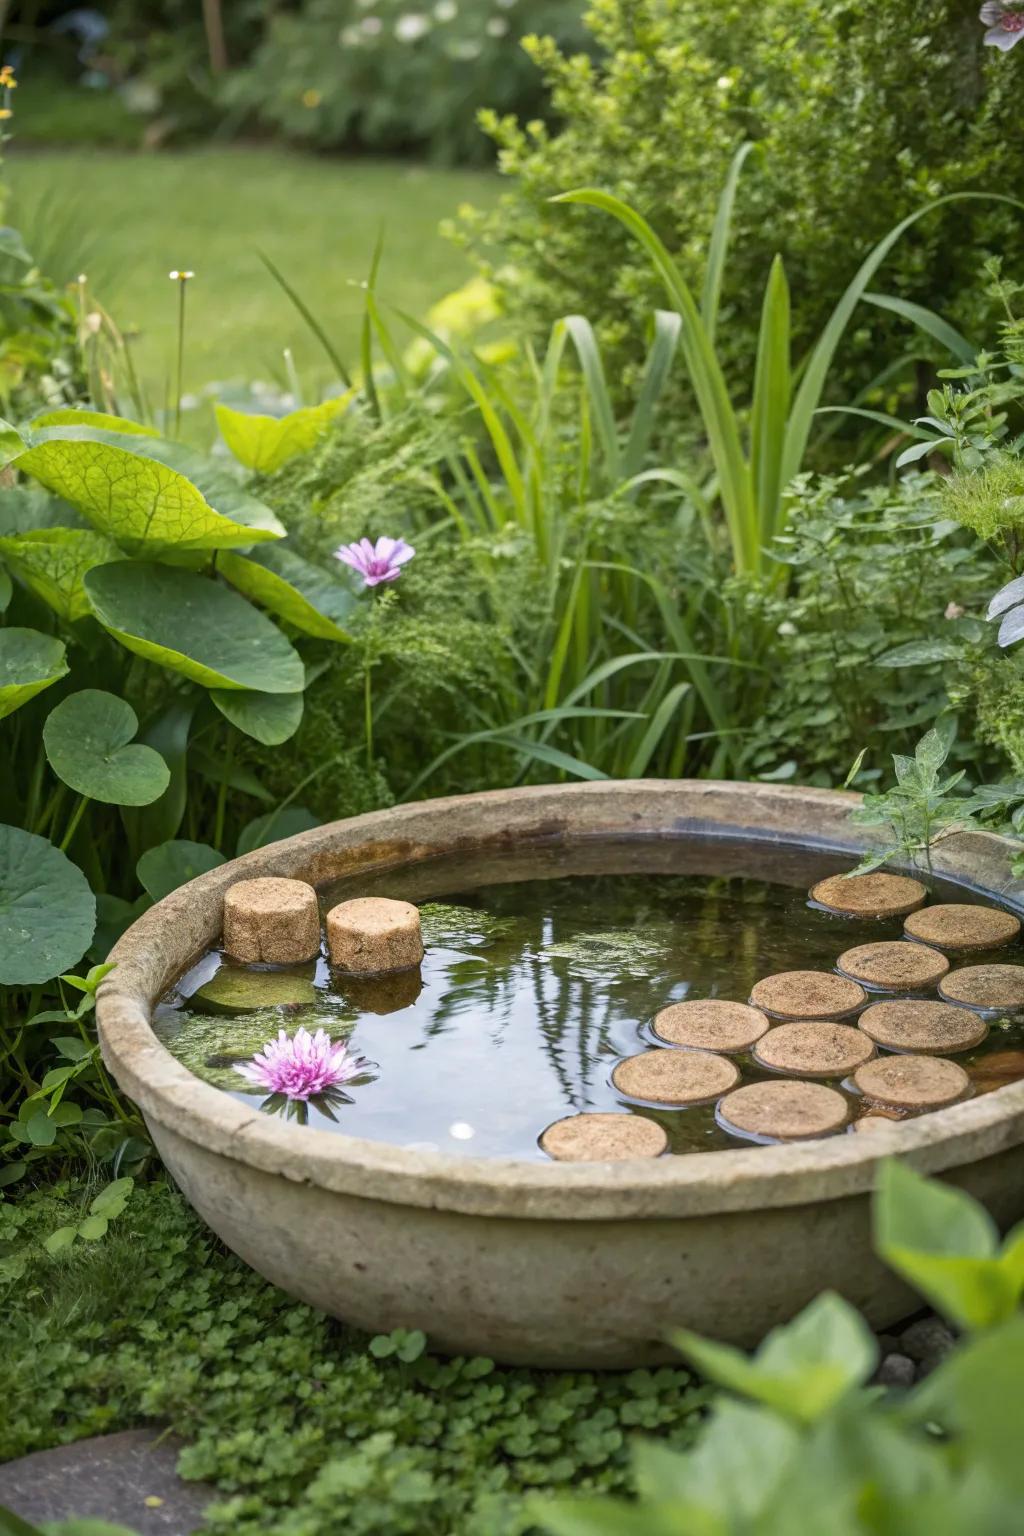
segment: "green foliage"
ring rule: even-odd
[[[679,1453],[654,1442],[639,1444],[634,1454],[637,1502],[585,1498],[530,1502],[539,1525],[554,1536],[775,1536],[827,1530],[830,1536],[920,1536],[941,1530],[945,1536],[997,1536],[1014,1526],[1023,1484],[1019,1459],[1019,1430],[1024,1418],[1024,1319],[1018,1310],[1022,1287],[1021,1239],[1012,1235],[998,1257],[996,1232],[984,1208],[956,1189],[892,1163],[884,1165],[874,1211],[881,1254],[960,1323],[978,1330],[911,1392],[899,1398],[869,1385],[877,1345],[856,1312],[836,1296],[823,1295],[787,1326],[774,1331],[752,1358],[685,1334],[679,1345],[717,1385],[750,1401],[719,1397],[693,1448]]]
[[[586,21],[603,56],[596,63],[539,39],[527,44],[552,91],[557,130],[488,113],[484,123],[496,141],[509,188],[497,212],[463,226],[488,272],[497,273],[512,311],[539,332],[570,307],[590,315],[609,354],[611,376],[632,387],[645,317],[658,300],[659,284],[624,234],[609,226],[597,242],[585,216],[566,217],[546,200],[570,187],[594,186],[640,208],[696,288],[713,233],[716,195],[737,145],[746,138],[756,143],[734,211],[735,231],[719,344],[729,378],[755,354],[761,295],[770,262],[780,253],[799,303],[792,318],[798,355],[819,335],[830,307],[870,246],[909,211],[935,195],[1013,187],[1024,147],[1016,101],[1021,79],[1020,56],[984,48],[976,14],[955,0],[888,0],[863,8],[837,0],[774,0],[752,7],[740,0],[714,5],[695,0],[597,0]],[[969,334],[984,334],[991,312],[979,291],[981,252],[1004,251],[1010,270],[1024,252],[1024,226],[1017,212],[979,203],[945,207],[917,226],[886,265],[886,292],[936,310]],[[890,309],[863,317],[844,345],[839,398],[849,401],[885,367],[891,383],[914,386],[914,359],[930,353],[932,343],[907,331],[906,315]]]
[[[376,150],[424,150],[439,161],[483,161],[494,153],[475,122],[480,108],[543,117],[547,110],[546,92],[538,71],[522,51],[521,39],[531,33],[551,34],[571,48],[586,47],[579,0],[450,0],[418,10],[395,0],[380,0],[369,9],[353,0],[302,0],[301,5],[274,11],[246,67],[223,80],[219,97],[238,120],[243,113],[295,140],[325,149],[355,146]]]
[[[637,1429],[660,1435],[669,1446],[684,1447],[693,1437],[706,1396],[682,1367],[602,1375],[503,1369],[484,1359],[442,1360],[423,1353],[422,1335],[405,1329],[369,1342],[282,1294],[221,1248],[173,1189],[158,1182],[136,1188],[106,1236],[50,1257],[43,1244],[54,1228],[83,1219],[90,1200],[65,1188],[30,1195],[15,1205],[0,1204],[0,1290],[7,1323],[7,1403],[0,1430],[0,1458],[154,1419],[170,1424],[189,1441],[180,1463],[183,1476],[214,1482],[221,1498],[208,1515],[206,1529],[243,1535],[320,1536],[342,1528],[356,1536],[447,1536],[519,1536],[534,1525],[521,1501],[530,1490],[620,1491],[628,1486],[628,1440]]]

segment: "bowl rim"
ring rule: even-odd
[[[223,894],[235,881],[269,874],[304,879],[317,886],[362,870],[375,872],[457,851],[620,837],[715,836],[848,854],[864,850],[867,835],[848,819],[860,796],[839,791],[773,784],[698,780],[608,780],[488,791],[414,803],[335,822],[271,844],[201,875],[151,907],[129,927],[109,955],[115,966],[97,991],[97,1023],[104,1061],[145,1117],[206,1151],[271,1174],[350,1196],[409,1206],[517,1219],[606,1220],[709,1215],[835,1199],[871,1190],[881,1158],[898,1153],[923,1172],[939,1174],[1024,1142],[1024,1080],[912,1121],[885,1126],[869,1136],[850,1134],[803,1143],[693,1153],[633,1162],[550,1163],[428,1152],[287,1122],[261,1113],[197,1078],[172,1056],[150,1027],[153,1004],[219,936]],[[1024,884],[1010,874],[1013,843],[992,833],[954,833],[936,849],[935,872],[1024,913]]]

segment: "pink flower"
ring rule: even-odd
[[[251,1061],[239,1065],[238,1070],[253,1084],[290,1099],[305,1101],[358,1075],[366,1064],[362,1060],[351,1055],[345,1042],[333,1042],[321,1027],[313,1036],[301,1025],[290,1038],[282,1028],[276,1040],[268,1041]]]
[[[386,537],[379,537],[374,545],[365,537],[358,542],[339,547],[334,556],[358,571],[363,576],[366,587],[396,580],[400,574],[400,566],[415,556],[415,550],[403,540]]]
[[[988,28],[984,36],[984,44],[1006,51],[1014,47],[1024,36],[1024,9],[1009,8],[998,0],[986,0],[979,13],[980,19]]]

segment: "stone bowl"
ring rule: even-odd
[[[551,1163],[445,1156],[306,1127],[265,1115],[196,1078],[170,1055],[151,1030],[151,1009],[170,984],[219,939],[223,893],[236,880],[263,875],[296,876],[316,885],[450,855],[586,845],[600,838],[723,838],[722,852],[752,844],[835,851],[840,868],[863,846],[864,833],[847,819],[859,797],[838,792],[761,784],[640,780],[515,789],[419,803],[334,823],[258,850],[196,879],[147,911],[124,935],[110,956],[116,967],[99,989],[97,1016],[103,1056],[121,1088],[138,1104],[164,1163],[196,1211],[235,1253],[282,1289],[366,1331],[421,1327],[440,1352],[483,1354],[507,1363],[554,1367],[632,1367],[672,1358],[664,1337],[676,1325],[749,1347],[827,1287],[838,1290],[882,1330],[912,1310],[912,1296],[871,1251],[870,1200],[880,1158],[896,1152],[923,1173],[942,1176],[984,1202],[1002,1225],[1024,1216],[1024,1081],[873,1134],[616,1163]],[[936,873],[1021,911],[1024,887],[1010,877],[1010,844],[990,834],[952,836],[937,849]]]

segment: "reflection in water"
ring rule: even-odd
[[[789,969],[832,969],[839,952],[857,943],[901,937],[901,923],[843,919],[808,907],[806,892],[814,881],[845,866],[840,856],[722,841],[666,838],[625,843],[600,842],[437,860],[336,884],[324,897],[325,908],[352,895],[385,895],[421,903],[427,953],[421,969],[378,978],[337,976],[321,959],[312,978],[314,1001],[278,1007],[248,987],[240,994],[220,956],[206,956],[157,1011],[156,1028],[175,1055],[200,1076],[262,1108],[324,1129],[460,1154],[541,1157],[535,1139],[549,1123],[575,1111],[631,1108],[609,1081],[615,1061],[652,1044],[646,1032],[652,1014],[670,1002],[709,996],[745,1000],[759,977]],[[353,1057],[372,1058],[376,1069],[327,1085],[304,1102],[260,1094],[238,1069],[282,1028],[324,1032]],[[643,1109],[664,1126],[675,1152],[735,1146],[707,1106],[686,1110]],[[978,1076],[978,1091],[1009,1079],[1011,1056],[1024,1058],[1020,1027],[998,1025],[976,1058],[958,1058]],[[739,1058],[745,1081],[766,1075],[747,1058]],[[215,976],[216,1015],[201,994]],[[1005,1058],[986,1072],[982,1064],[998,1046]],[[225,1015],[223,1009],[239,996],[252,1005]],[[249,967],[246,978],[283,975]]]

